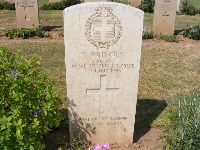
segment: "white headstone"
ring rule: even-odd
[[[71,138],[80,135],[87,141],[94,143],[103,143],[101,142],[118,143],[130,144],[133,142],[133,138],[135,118],[137,97],[139,75],[141,51],[144,12],[140,10],[130,6],[122,4],[109,2],[98,2],[96,3],[86,3],[73,6],[65,9],[64,12],[64,26],[65,48],[66,75],[67,87],[67,94],[69,101],[69,114],[70,134]]]
[[[38,5],[37,0],[16,0],[15,4],[16,12],[17,27],[20,28],[35,28],[39,26],[38,8]]]
[[[154,33],[158,35],[162,34],[167,35],[172,35],[174,34],[175,20],[176,16],[177,0],[155,0],[154,16],[153,25],[153,29]]]

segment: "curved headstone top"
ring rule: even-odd
[[[94,2],[90,3],[80,4],[64,9],[64,29],[65,51],[66,74],[69,117],[70,133],[71,138],[79,135],[87,141],[94,143],[101,143],[105,142],[112,143],[116,143],[131,144],[133,140],[133,136],[135,119],[137,96],[139,75],[141,51],[142,40],[143,22],[144,13],[140,10],[127,5],[109,2]]]
[[[72,9],[77,9],[81,7],[81,8],[86,7],[90,7],[94,5],[95,5],[94,7],[98,6],[99,5],[108,5],[114,7],[122,7],[128,9],[132,9],[132,10],[140,12],[140,15],[144,16],[144,12],[143,11],[139,9],[126,4],[119,3],[115,2],[109,2],[102,1],[98,2],[90,2],[84,3],[73,5],[64,9],[64,13],[69,10]]]

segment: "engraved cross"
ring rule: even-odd
[[[99,88],[87,89],[86,88],[86,93],[89,94],[99,94],[100,99],[99,114],[101,115],[105,114],[106,110],[107,112],[108,110],[112,104],[112,98],[108,97],[107,99],[107,96],[113,94],[114,92],[115,91],[120,89],[115,87],[111,88],[107,88],[106,85],[106,75],[100,75],[100,86]]]
[[[162,15],[164,18],[164,24],[166,22],[165,18],[170,16],[168,14],[167,16],[166,10],[164,15]]]
[[[99,27],[94,27],[94,31],[97,32],[95,31],[100,32],[101,36],[101,41],[104,42],[105,42],[106,38],[106,32],[113,31],[113,26],[107,26],[107,20],[105,16],[103,16],[102,19],[101,26]]]
[[[24,0],[20,2],[17,2],[17,7],[23,7],[24,9],[25,14],[25,18],[26,20],[30,20],[30,12],[28,12],[26,10],[27,6],[29,8],[30,7],[34,7],[35,3],[36,2],[31,2],[28,0]],[[29,15],[26,14],[28,13]]]

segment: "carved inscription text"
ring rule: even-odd
[[[34,1],[27,0],[23,0],[19,2],[17,2],[17,6],[18,8],[22,7],[24,10],[24,16],[25,20],[30,20],[30,13],[31,13],[29,9],[30,7],[34,7],[35,3]]]

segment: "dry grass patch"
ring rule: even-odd
[[[184,93],[189,93],[194,86],[199,86],[200,80],[200,75],[199,77],[200,69],[200,42],[188,39],[183,39],[187,41],[182,41],[178,43],[171,43],[159,40],[143,40],[142,53],[140,75],[138,98],[139,100],[137,108],[138,115],[143,115],[143,117],[138,117],[137,125],[159,126],[162,125],[169,124],[167,117],[169,113],[169,107],[165,108],[164,99],[168,104],[177,94]],[[4,44],[12,51],[18,49],[24,49],[24,55],[29,56],[34,53],[42,57],[43,60],[42,63],[44,70],[48,71],[53,79],[58,83],[59,90],[64,98],[66,95],[65,69],[64,60],[64,42],[56,42],[52,40],[45,39],[40,41],[23,40],[14,40],[8,41]],[[148,119],[145,117],[148,113]],[[144,107],[146,111],[144,112]]]
[[[195,45],[190,45],[187,49],[187,45],[183,42],[179,43],[180,44],[175,43],[161,42],[147,41],[143,41],[141,68],[140,74],[139,95],[147,97],[152,97],[158,99],[167,99],[172,97],[179,93],[176,91],[183,92],[187,92],[191,90],[193,86],[199,86],[200,76],[198,76],[199,68],[196,64],[199,64],[200,48],[200,42]],[[145,91],[149,91],[148,93]]]

